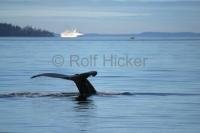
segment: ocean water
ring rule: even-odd
[[[196,39],[142,39],[130,40],[124,36],[120,37],[86,38],[77,39],[49,38],[0,38],[0,132],[13,133],[61,133],[65,132],[76,133],[100,133],[105,132],[128,133],[198,133],[200,130],[200,73],[200,40]],[[74,92],[78,92],[74,82],[44,77],[30,79],[30,77],[36,74],[50,72],[65,74],[72,74],[84,72],[92,70],[96,70],[99,74],[95,77],[88,78],[95,87],[97,91],[110,93],[111,95],[98,95],[90,97],[87,102],[79,102],[73,99],[75,98]],[[122,95],[112,95],[114,93],[122,93]]]

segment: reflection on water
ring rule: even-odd
[[[94,104],[93,100],[88,99],[87,101],[76,101],[76,105],[75,103],[76,107],[75,105],[74,110],[77,112],[84,112],[88,110],[89,109],[94,109],[95,108],[95,104]]]
[[[76,104],[74,106],[74,111],[77,112],[75,116],[75,118],[74,123],[78,125],[80,132],[87,132],[89,131],[89,127],[90,127],[92,123],[91,122],[91,118],[92,120],[95,114],[96,106],[94,101],[92,100],[88,100],[86,101],[76,101]]]

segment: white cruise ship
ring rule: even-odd
[[[72,38],[76,37],[81,36],[84,34],[79,32],[75,29],[73,31],[69,31],[65,30],[67,31],[61,33],[60,35],[61,37]]]

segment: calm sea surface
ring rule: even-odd
[[[85,38],[69,40],[70,39],[56,38],[0,38],[0,132],[13,133],[62,133],[66,132],[73,133],[104,133],[108,132],[125,133],[200,133],[200,40],[186,39],[169,39],[165,40],[159,39],[141,39],[131,40],[125,37],[99,38]],[[78,92],[74,82],[44,77],[33,79],[29,79],[33,75],[46,72],[52,72],[64,74],[72,74],[94,70],[98,71],[98,76],[88,78],[99,92],[118,93],[128,92],[123,95],[99,95],[90,97],[87,102],[79,102],[74,100],[74,96],[62,95],[64,91],[65,93]]]

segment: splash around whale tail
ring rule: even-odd
[[[79,101],[80,99],[84,99],[84,100],[88,97],[92,95],[96,94],[96,91],[92,84],[91,84],[87,78],[91,76],[93,76],[93,77],[97,75],[97,72],[95,71],[89,71],[91,72],[87,72],[78,74],[70,75],[66,75],[54,73],[45,73],[36,75],[31,77],[31,79],[34,78],[43,76],[55,78],[59,78],[67,80],[73,80],[76,85],[79,91]]]

